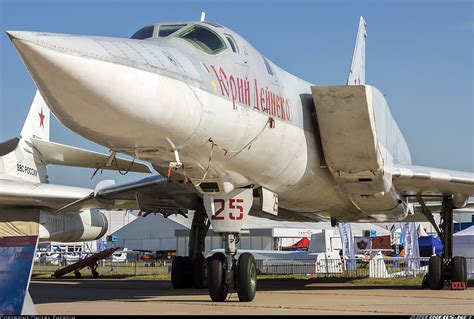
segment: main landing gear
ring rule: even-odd
[[[207,288],[208,281],[207,277],[208,269],[208,263],[203,254],[204,250],[205,238],[210,225],[203,205],[201,202],[194,214],[190,234],[188,250],[188,256],[179,256],[175,257],[172,264],[171,277],[172,286],[176,289],[193,288],[200,289]]]
[[[441,290],[444,286],[444,282],[464,282],[464,285],[467,286],[467,271],[466,258],[459,256],[452,256],[453,216],[453,205],[451,197],[445,197],[442,204],[440,228],[437,226],[431,213],[424,203],[420,196],[418,200],[422,206],[424,214],[433,225],[438,233],[439,237],[443,244],[443,252],[442,256],[431,256],[429,262],[428,269],[428,273],[425,277],[423,284],[424,288],[429,288],[432,290]]]
[[[253,191],[250,187],[246,189],[237,189],[225,195],[203,195],[203,202],[199,205],[194,215],[191,229],[188,256],[175,258],[172,265],[171,277],[173,287],[178,289],[185,288],[208,288],[211,299],[216,302],[226,301],[229,291],[235,289],[240,301],[246,302],[254,300],[256,292],[257,270],[255,260],[251,253],[242,253],[237,259],[237,251],[236,244],[239,240],[239,235],[243,223],[251,208],[253,200]],[[221,234],[225,249],[224,253],[216,253],[206,259],[203,257],[205,237],[209,228],[211,223],[215,233]]]

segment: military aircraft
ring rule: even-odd
[[[62,123],[77,134],[119,153],[124,153],[149,162],[162,176],[152,176],[139,181],[101,188],[95,195],[97,201],[136,200],[138,208],[145,212],[159,211],[165,205],[195,210],[189,245],[189,256],[175,257],[172,267],[172,283],[175,288],[208,287],[212,301],[224,301],[230,289],[235,288],[241,301],[252,301],[256,291],[256,270],[254,257],[246,252],[236,258],[236,243],[243,221],[250,212],[279,219],[312,220],[330,219],[334,225],[338,222],[413,220],[423,215],[435,224],[431,213],[440,210],[443,223],[439,233],[445,244],[444,260],[440,257],[431,257],[428,280],[432,289],[441,289],[445,280],[465,281],[465,259],[451,256],[452,209],[465,206],[470,195],[474,195],[474,174],[413,165],[405,139],[393,118],[383,94],[375,87],[365,84],[365,61],[366,23],[361,16],[347,86],[319,86],[300,79],[274,64],[237,33],[219,24],[204,21],[159,23],[143,27],[129,38],[106,37],[19,31],[7,32],[47,104]],[[223,238],[225,253],[216,253],[206,261],[203,256],[204,239],[210,224]]]
[[[107,231],[108,223],[105,215],[96,208],[114,208],[110,206],[96,201],[93,196],[94,190],[84,188],[53,184],[48,183],[47,164],[109,169],[119,169],[142,172],[151,172],[146,164],[123,159],[112,158],[108,155],[89,151],[49,141],[50,125],[50,111],[40,93],[37,91],[19,137],[13,138],[0,144],[0,237],[7,236],[20,236],[33,235],[38,236],[39,241],[73,242],[94,240],[102,237]],[[82,205],[73,209],[65,208],[69,203],[89,196],[89,201],[81,201]],[[108,181],[98,185],[112,185]],[[56,211],[63,208],[61,212]]]

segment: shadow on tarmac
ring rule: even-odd
[[[103,300],[135,302],[156,302],[156,300],[145,300],[153,297],[194,296],[202,296],[202,299],[186,299],[186,302],[206,302],[210,301],[207,289],[173,289],[169,280],[134,280],[112,279],[44,279],[38,280],[32,279],[29,290],[35,304],[62,303],[69,303],[79,301],[96,301]],[[324,290],[375,290],[379,289],[392,290],[421,290],[420,286],[408,286],[356,284],[339,281],[335,283],[322,282],[317,279],[259,279],[257,285],[257,291],[299,291]],[[183,300],[166,300],[173,303]]]

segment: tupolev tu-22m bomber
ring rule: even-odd
[[[467,206],[470,195],[474,195],[474,173],[412,165],[409,149],[382,93],[376,87],[365,84],[365,44],[367,36],[365,20],[361,17],[347,84],[338,86],[320,86],[302,80],[274,64],[237,33],[221,25],[204,21],[194,22],[159,23],[143,27],[129,38],[120,38],[18,31],[7,32],[47,104],[62,123],[77,134],[119,153],[124,153],[149,162],[161,174],[126,184],[104,186],[93,194],[99,202],[130,201],[143,211],[154,212],[195,210],[191,230],[188,256],[175,257],[172,267],[172,283],[175,288],[208,288],[212,301],[225,301],[230,289],[235,289],[241,301],[252,301],[257,290],[255,258],[249,253],[237,254],[237,245],[243,222],[248,214],[300,221],[329,219],[333,222],[373,222],[429,219],[444,242],[443,257],[431,256],[427,280],[431,289],[441,289],[445,280],[466,281],[466,260],[452,255],[453,209]],[[225,253],[217,253],[205,260],[203,253],[205,237],[210,226],[223,237]],[[442,224],[438,227],[432,214],[440,212]]]

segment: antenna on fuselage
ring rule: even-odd
[[[200,21],[203,22],[205,21],[205,17],[206,13],[203,11],[201,13]]]

